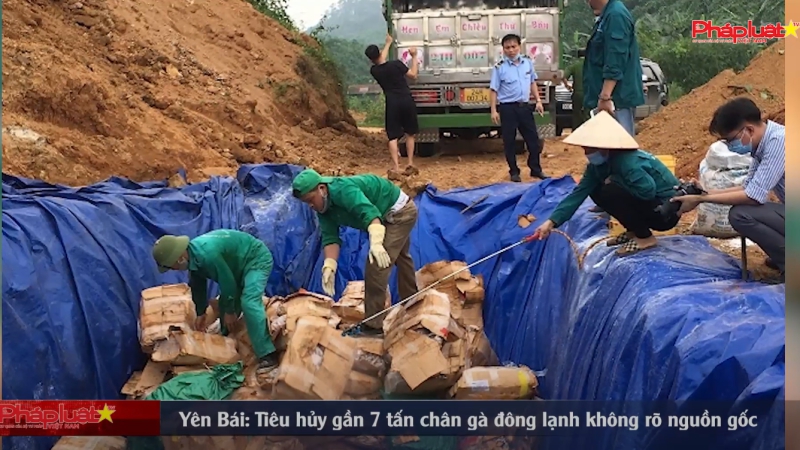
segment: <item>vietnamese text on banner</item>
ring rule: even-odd
[[[182,436],[252,436],[261,435],[284,436],[401,436],[405,435],[428,436],[572,436],[610,428],[621,436],[645,436],[665,444],[673,439],[675,444],[694,438],[695,443],[763,432],[761,418],[767,416],[775,405],[772,401],[748,401],[732,405],[727,402],[686,402],[682,403],[531,401],[420,401],[135,401],[86,401],[0,402],[1,435]]]

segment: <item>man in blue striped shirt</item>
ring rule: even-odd
[[[690,211],[701,203],[732,205],[729,214],[729,223],[740,235],[758,244],[769,258],[766,264],[781,271],[781,283],[785,278],[785,126],[771,121],[762,121],[760,108],[747,97],[739,97],[728,102],[717,109],[709,127],[710,132],[725,141],[732,152],[752,155],[751,167],[743,185],[723,190],[709,191],[707,195],[675,197],[671,200],[682,202],[679,214]],[[769,193],[774,193],[779,202],[769,202]]]

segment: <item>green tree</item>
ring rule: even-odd
[[[366,45],[356,40],[347,40],[328,36],[324,36],[320,39],[327,51],[333,60],[343,80],[350,84],[365,84],[374,82],[369,71],[371,64],[364,54]]]
[[[349,41],[357,41],[365,46],[369,44],[378,44],[383,43],[387,28],[383,13],[383,5],[382,0],[340,0],[329,8],[320,24],[325,30],[323,36],[342,39]]]

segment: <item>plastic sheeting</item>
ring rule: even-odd
[[[141,290],[158,284],[188,281],[185,273],[172,272],[161,275],[152,261],[151,246],[163,234],[200,234],[216,228],[237,228],[242,193],[234,179],[218,179],[179,190],[166,188],[164,183],[137,184],[120,178],[84,188],[69,188],[3,175],[2,267],[3,271],[3,396],[7,399],[117,399],[121,387],[133,371],[141,368],[145,361],[139,349],[137,320]],[[14,449],[47,449],[55,442],[53,438],[5,437],[3,447]]]
[[[83,189],[72,189],[4,176],[3,197],[3,354],[6,371],[3,381],[4,395],[9,399],[114,398],[131,371],[141,366],[136,333],[139,293],[144,287],[186,279],[177,274],[159,275],[150,260],[150,245],[164,232],[197,235],[214,228],[241,228],[263,239],[275,255],[275,267],[267,289],[269,295],[285,294],[301,287],[320,292],[321,253],[314,214],[291,196],[290,183],[297,166],[242,166],[237,181],[217,178],[178,190],[165,188],[161,183],[138,184],[116,179]],[[592,249],[580,272],[567,240],[555,233],[548,240],[522,245],[473,269],[487,280],[486,331],[499,357],[544,371],[540,387],[545,398],[581,400],[728,400],[735,411],[738,402],[753,398],[784,399],[784,287],[739,282],[738,261],[713,249],[699,237],[663,237],[660,248],[619,259],[603,244]],[[440,193],[432,187],[415,199],[421,215],[412,237],[412,254],[418,267],[440,259],[474,261],[530,234],[575,184],[569,177],[534,184],[506,184]],[[707,448],[782,448],[784,410],[778,402],[763,419],[766,426],[737,432],[733,441],[722,441],[712,433],[705,434]],[[552,448],[578,448],[590,441],[592,448],[656,448],[671,437],[642,430],[635,434],[636,444],[619,432],[599,429],[589,436],[542,442]],[[345,229],[336,288],[340,294],[347,281],[362,278],[367,249],[367,233]],[[583,249],[605,233],[604,222],[586,212],[589,202],[563,228]],[[13,449],[47,448],[40,439],[18,438],[3,441]],[[532,213],[538,221],[526,230],[517,226],[517,216]],[[486,199],[462,215],[459,211],[485,195]],[[396,302],[397,296],[393,273],[391,285]]]

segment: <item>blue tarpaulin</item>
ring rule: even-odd
[[[132,372],[143,366],[136,330],[141,289],[155,285],[186,280],[185,274],[159,274],[149,255],[152,242],[165,233],[195,236],[216,228],[242,229],[264,240],[275,256],[275,267],[267,289],[269,295],[285,295],[301,287],[321,292],[320,272],[322,261],[316,217],[290,194],[291,176],[301,168],[285,165],[242,166],[236,179],[219,178],[175,190],[162,183],[135,183],[117,178],[85,188],[69,188],[3,175],[3,392],[6,399],[113,399]],[[589,252],[580,271],[568,241],[555,233],[548,240],[522,245],[473,269],[486,279],[485,321],[487,334],[501,360],[525,364],[545,375],[540,379],[543,398],[583,400],[724,400],[735,411],[739,402],[752,398],[784,399],[784,287],[740,282],[738,261],[713,249],[703,238],[680,236],[662,238],[660,247],[625,258],[614,257],[613,250],[601,244]],[[418,267],[441,259],[475,261],[530,234],[575,184],[568,177],[532,184],[503,184],[441,193],[431,186],[416,198],[420,213],[412,238],[412,255]],[[783,409],[777,402],[760,427],[723,438],[712,431],[697,435],[711,449],[783,448]],[[676,431],[624,433],[600,428],[589,436],[543,442],[550,448],[622,448],[659,449]],[[336,285],[338,295],[349,280],[362,279],[367,249],[367,233],[345,229]],[[589,201],[563,229],[583,250],[605,234],[605,223],[586,211]],[[4,438],[3,445],[15,450],[50,448],[52,438]],[[538,219],[529,229],[517,226],[518,215],[531,213]],[[459,211],[487,194],[487,198],[463,215]],[[398,301],[393,274],[393,300]]]

